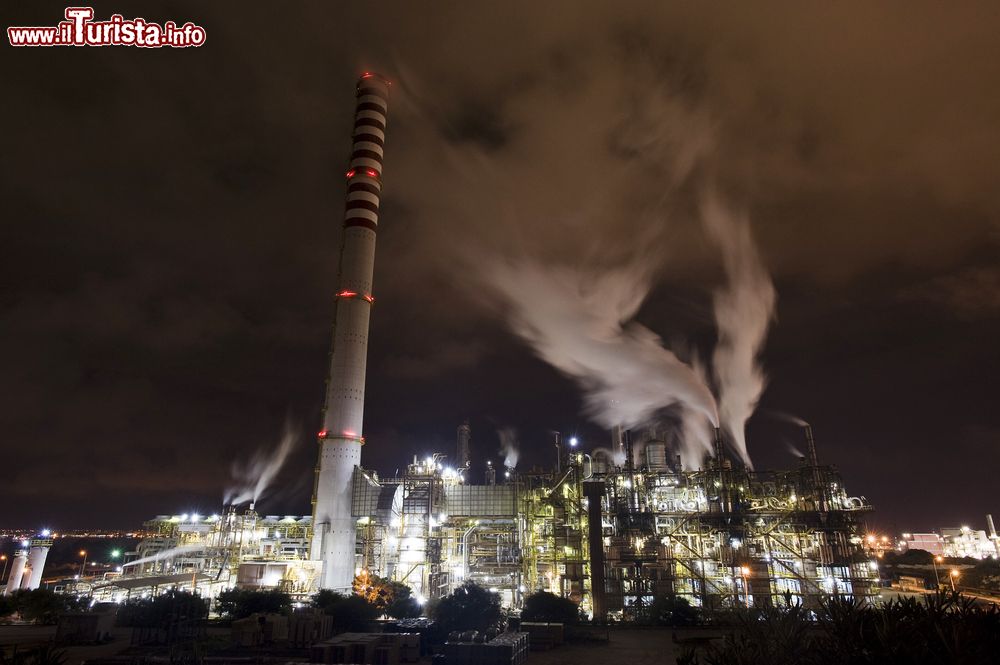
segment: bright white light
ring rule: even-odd
[[[200,517],[197,513],[195,513],[191,515],[191,521],[194,522],[195,522],[199,521]]]
[[[572,447],[576,447],[579,443],[578,438],[574,436],[570,438],[569,442]]]
[[[505,476],[506,478],[510,478],[511,474],[510,475],[510,471],[505,471]]]
[[[50,536],[51,532],[49,529],[46,528],[41,530],[40,534],[42,537],[46,537]]]
[[[439,522],[444,522],[448,519],[448,515],[445,513],[441,513],[438,517]]]
[[[180,516],[181,521],[186,521],[189,519],[189,515],[185,513]]]
[[[499,592],[499,588],[495,587],[490,587],[489,590],[492,593],[497,593]]]
[[[740,539],[736,538],[732,538],[734,539],[731,539],[731,543],[732,547],[737,548],[741,547],[742,543]]]
[[[424,605],[426,602],[426,598],[419,594],[415,596],[414,597],[415,601],[420,605]]]
[[[398,544],[399,540],[397,536],[391,535],[387,538],[387,540],[389,545],[390,545],[394,546]]]

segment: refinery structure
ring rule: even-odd
[[[154,536],[144,539],[118,572],[97,580],[76,580],[66,589],[113,601],[180,587],[212,597],[228,587],[280,588],[302,598],[322,588],[347,591],[356,575],[366,572],[406,583],[420,599],[432,601],[470,580],[499,593],[505,606],[519,607],[525,595],[543,589],[572,599],[593,617],[627,617],[658,596],[671,593],[707,610],[801,602],[812,609],[831,593],[874,601],[879,575],[863,544],[863,519],[870,507],[863,497],[850,496],[833,468],[819,464],[811,429],[804,428],[808,454],[796,469],[778,472],[755,472],[728,453],[722,432],[716,428],[713,450],[696,470],[681,468],[677,437],[654,428],[613,431],[609,448],[586,449],[574,439],[556,439],[552,468],[531,470],[485,465],[486,473],[474,470],[468,421],[457,428],[455,449],[412,460],[395,477],[381,477],[362,463],[373,459],[362,432],[369,318],[374,302],[373,273],[390,84],[381,77],[366,73],[358,82],[341,247],[330,370],[318,448],[311,516],[260,516],[253,506],[209,516],[185,515],[159,516],[145,525]]]

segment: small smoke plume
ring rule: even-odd
[[[514,427],[505,427],[497,430],[497,434],[500,441],[500,454],[504,455],[504,466],[510,468],[515,468],[519,458],[519,443],[517,431]]]
[[[793,443],[786,438],[782,437],[782,441],[786,446],[789,452],[794,456],[799,459],[805,459],[805,454],[800,451]]]
[[[686,406],[714,423],[718,420],[715,402],[710,390],[691,368],[664,347],[656,334],[632,320],[650,289],[651,271],[641,261],[602,271],[579,268],[545,266],[527,259],[509,262],[495,261],[485,270],[489,281],[508,307],[508,320],[513,330],[531,345],[540,357],[577,382],[585,392],[588,412],[598,422],[610,429],[616,425],[631,427],[647,422],[658,410],[677,404]]]
[[[766,377],[758,361],[774,311],[776,295],[770,276],[762,263],[752,236],[749,221],[745,214],[735,212],[722,203],[718,195],[710,189],[702,199],[702,221],[708,236],[721,251],[727,284],[714,293],[714,312],[718,330],[718,342],[713,355],[713,369],[719,393],[719,414],[722,425],[729,434],[737,452],[747,466],[752,466],[746,447],[745,424],[754,411],[766,384]]]
[[[800,427],[808,427],[809,423],[802,418],[786,412],[770,409],[763,412],[777,419],[794,424]]]
[[[294,447],[300,435],[299,430],[286,423],[284,432],[277,446],[271,450],[259,449],[250,460],[244,463],[237,461],[232,468],[232,475],[236,484],[227,489],[224,495],[224,504],[234,505],[250,502],[257,502],[266,492]]]

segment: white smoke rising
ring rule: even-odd
[[[718,330],[718,342],[713,355],[713,369],[719,395],[719,419],[744,463],[753,468],[746,447],[745,424],[754,411],[766,384],[766,377],[758,361],[774,311],[776,295],[770,276],[762,263],[752,237],[749,221],[745,213],[737,213],[725,205],[714,191],[710,191],[702,198],[701,217],[708,236],[721,251],[727,284],[714,292],[714,312]]]
[[[137,560],[125,563],[122,568],[153,562],[175,558],[184,554],[200,551],[205,547],[198,545],[185,545],[161,551],[149,556],[141,558]]]
[[[256,502],[263,496],[283,465],[299,437],[299,432],[286,423],[284,432],[277,447],[271,450],[258,449],[250,460],[244,463],[236,462],[232,468],[232,475],[236,484],[227,489],[224,495],[224,504],[235,505],[247,502]]]
[[[801,417],[786,412],[770,409],[769,409],[764,412],[774,417],[777,419],[797,425],[800,427],[808,427],[809,423]]]
[[[710,390],[691,368],[662,346],[660,338],[651,331],[632,320],[650,289],[650,270],[637,261],[619,268],[600,271],[577,268],[545,266],[526,259],[510,262],[496,261],[486,267],[485,275],[510,309],[509,322],[514,331],[529,343],[540,357],[577,382],[585,392],[587,409],[594,419],[608,428],[621,424],[627,428],[647,422],[658,410],[677,404],[684,405],[714,423],[718,421],[715,402]]]
[[[504,466],[510,468],[515,468],[519,458],[519,443],[517,431],[514,427],[505,427],[497,430],[497,434],[500,441],[501,448],[499,452],[504,455]]]

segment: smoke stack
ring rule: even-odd
[[[461,469],[470,465],[471,426],[467,418],[457,429],[456,466],[456,468]]]
[[[378,222],[389,82],[375,74],[365,73],[358,82],[352,152],[347,172],[347,194],[342,234],[333,337],[322,430],[318,434],[319,454],[314,491],[312,558],[323,561],[321,588],[350,590],[355,568],[355,522],[351,515],[352,477],[361,455],[366,362],[370,312],[373,302],[372,285],[376,232]]]
[[[721,428],[715,426],[714,431],[713,450],[717,466],[721,469],[724,461],[724,447],[722,437]]]
[[[624,445],[624,428],[621,424],[613,426],[612,431],[612,454],[613,460],[616,465],[623,465],[626,457]]]
[[[553,432],[554,436],[554,444],[556,451],[556,460],[555,471],[557,474],[561,472],[561,435],[559,431]]]
[[[817,453],[812,429],[811,425],[806,424],[804,427],[807,446],[807,452],[810,465],[817,468],[819,466]]]

